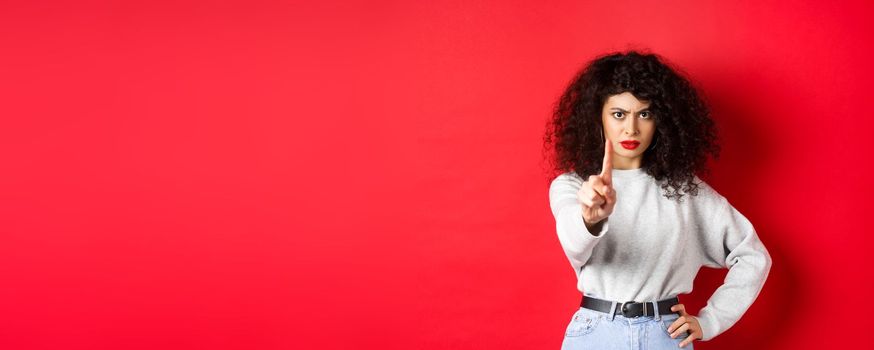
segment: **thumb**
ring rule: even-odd
[[[605,198],[607,204],[612,204],[614,203],[616,199],[616,195],[612,186],[608,185],[603,186],[603,191]]]

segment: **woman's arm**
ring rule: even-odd
[[[562,247],[576,273],[579,274],[581,268],[590,257],[593,249],[597,243],[608,231],[609,227],[608,218],[601,221],[595,225],[598,231],[589,232],[582,216],[582,205],[577,198],[577,192],[581,189],[582,181],[578,178],[566,173],[555,178],[550,185],[549,196],[551,210],[556,221],[556,230]]]
[[[770,255],[758,236],[752,224],[722,196],[715,204],[712,219],[703,225],[703,260],[702,265],[712,267],[724,267],[729,269],[723,284],[715,291],[697,317],[703,332],[703,341],[709,340],[725,331],[736,323],[756,299],[766,280],[772,264]]]

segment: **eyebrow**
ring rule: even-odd
[[[630,112],[621,108],[615,107],[614,107],[610,109],[613,110],[618,110],[625,113],[626,113]],[[645,108],[640,110],[639,112],[649,111],[649,107],[647,107]]]

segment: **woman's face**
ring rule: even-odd
[[[629,92],[609,96],[602,108],[602,123],[604,127],[605,136],[612,144],[614,152],[613,157],[613,167],[617,169],[636,169],[642,166],[643,153],[650,146],[655,130],[655,122],[652,113],[648,111],[649,102],[640,101]]]

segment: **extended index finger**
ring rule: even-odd
[[[602,167],[602,171],[600,175],[603,181],[609,185],[612,185],[612,154],[613,152],[612,145],[609,139],[605,141],[605,153]]]

